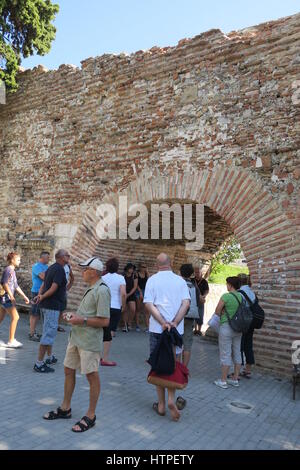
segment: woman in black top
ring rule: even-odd
[[[195,281],[200,291],[201,296],[200,297],[200,302],[204,305],[207,296],[209,292],[209,287],[208,282],[204,279],[202,275],[202,271],[200,267],[195,267],[194,270]],[[195,321],[195,325],[194,334],[197,335],[201,336],[202,335],[201,331],[201,327],[203,323],[203,319],[200,319]]]
[[[124,272],[124,276],[126,283],[126,311],[123,312],[123,316],[124,326],[122,331],[127,332],[132,328],[132,322],[135,318],[136,322],[136,327],[137,331],[141,331],[140,330],[136,316],[136,310],[135,293],[137,289],[138,284],[138,280],[136,275],[134,271],[135,271],[135,267],[132,263],[128,263],[125,267]]]
[[[139,314],[142,312],[143,308],[143,302],[146,284],[149,276],[148,274],[147,267],[144,262],[139,264],[138,275],[138,286],[136,292],[136,297],[137,311],[136,316],[138,320],[139,318]],[[149,314],[144,310],[145,314],[146,326],[146,332],[148,332],[149,328]]]

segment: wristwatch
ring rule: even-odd
[[[86,317],[84,317],[83,325],[86,326],[87,326],[87,322],[88,318]]]

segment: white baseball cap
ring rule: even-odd
[[[84,267],[88,267],[102,272],[104,267],[102,262],[99,258],[94,257],[87,259],[85,262],[79,263],[79,266]]]

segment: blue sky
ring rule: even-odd
[[[300,0],[85,0],[55,0],[60,6],[60,11],[55,22],[57,33],[56,39],[49,54],[43,57],[37,56],[23,60],[22,67],[29,68],[42,64],[50,69],[58,68],[60,64],[66,63],[80,66],[80,61],[88,57],[101,55],[107,53],[134,52],[141,49],[148,49],[154,46],[175,46],[180,39],[194,36],[213,28],[219,28],[225,33],[300,12]]]

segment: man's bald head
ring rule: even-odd
[[[171,261],[170,257],[166,254],[165,253],[161,253],[157,258],[157,265],[159,269],[167,269],[167,268],[171,269]]]

